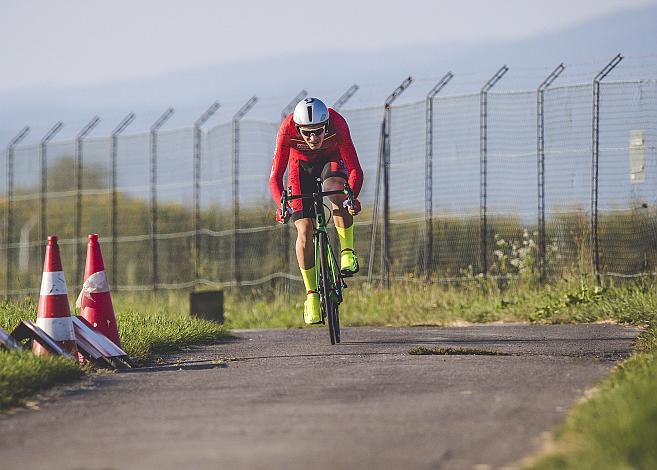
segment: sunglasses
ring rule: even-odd
[[[327,127],[323,126],[322,127],[311,129],[305,129],[299,128],[299,132],[305,137],[309,137],[314,134],[315,136],[319,136],[325,132]]]

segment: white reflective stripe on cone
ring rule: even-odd
[[[81,309],[82,305],[82,298],[85,297],[90,299],[92,293],[100,293],[109,292],[109,286],[105,272],[104,270],[91,275],[85,280],[80,293],[76,302],[76,306]]]
[[[75,336],[71,317],[55,318],[37,318],[36,324],[56,341],[75,340]]]
[[[43,296],[48,295],[52,295],[67,294],[67,289],[63,271],[56,272],[43,272],[42,279],[40,294]]]

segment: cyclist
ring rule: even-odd
[[[347,207],[345,195],[330,196],[333,219],[338,235],[341,251],[340,269],[344,276],[353,276],[359,269],[358,260],[354,251],[353,218],[362,209],[357,198],[363,183],[363,173],[345,119],[336,111],[326,106],[321,100],[309,97],[299,102],[292,113],[285,118],[278,131],[270,179],[270,190],[276,205],[280,204],[283,188],[283,175],[289,167],[287,186],[291,186],[293,195],[313,193],[316,177],[322,177],[324,191],[344,189],[344,182],[348,181],[354,195],[354,207]],[[297,228],[296,254],[307,294],[304,304],[304,321],[308,324],[320,323],[321,319],[320,301],[317,289],[317,273],[315,264],[313,238],[314,210],[311,199],[297,199],[290,202],[292,210],[291,218]],[[277,209],[276,220],[281,223],[286,223],[288,216]]]

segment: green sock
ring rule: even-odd
[[[316,265],[311,268],[307,269],[300,268],[301,274],[307,291],[317,291]]]
[[[340,246],[341,250],[348,249],[354,250],[354,232],[353,228],[354,228],[353,224],[349,227],[337,227],[336,225],[336,230],[338,234]]]

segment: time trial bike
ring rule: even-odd
[[[323,203],[323,197],[328,196],[342,194],[346,196],[346,202],[350,207],[354,207],[354,196],[349,184],[345,181],[343,190],[323,191],[321,178],[316,178],[315,190],[309,194],[292,195],[291,187],[284,191],[281,200],[281,212],[287,220],[292,212],[288,202],[297,199],[310,199],[313,204],[315,215],[315,221],[313,233],[315,266],[318,266],[317,273],[317,283],[321,309],[321,324],[328,324],[330,340],[332,345],[340,342],[339,306],[343,299],[343,291],[347,286],[328,236],[327,227],[328,220],[325,215],[324,208],[330,209]]]

